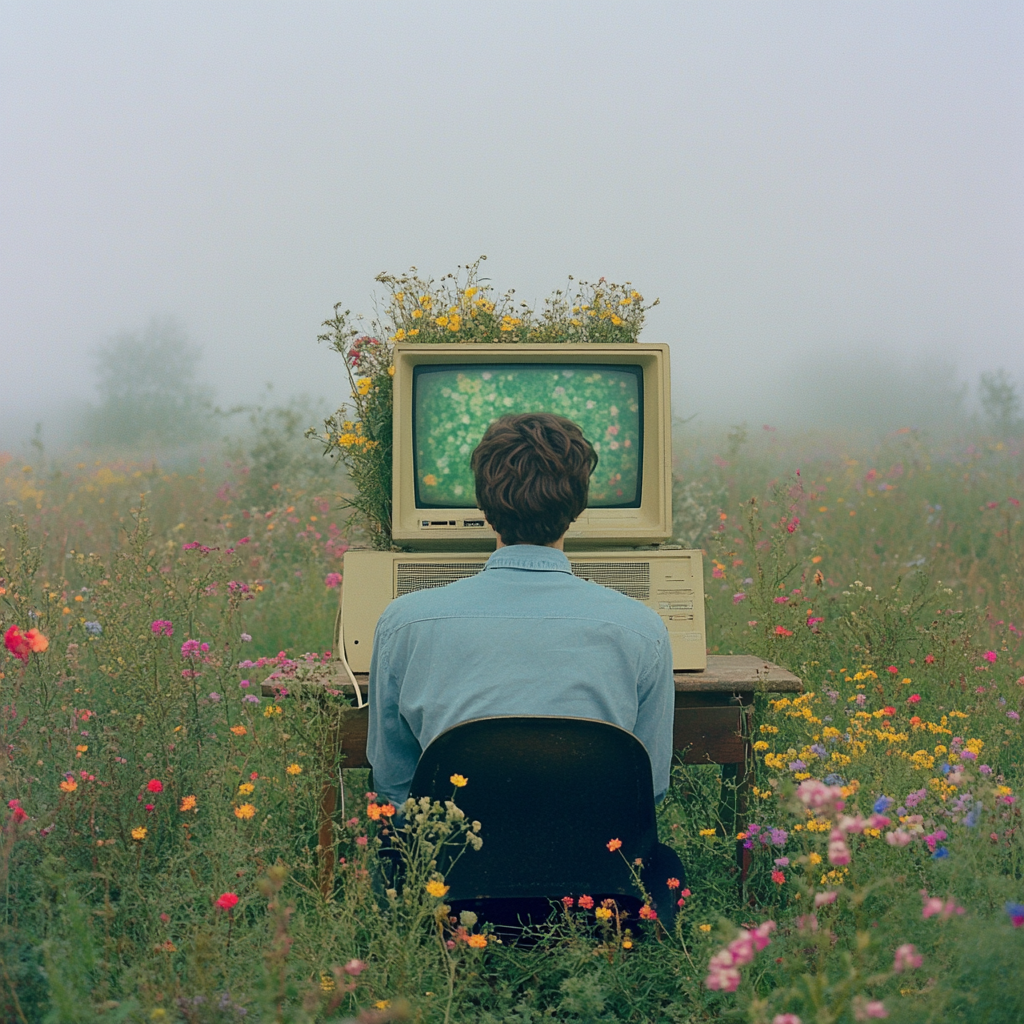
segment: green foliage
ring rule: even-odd
[[[427,883],[442,886],[446,849],[472,858],[473,825],[456,814],[458,801],[414,808],[397,840],[405,874],[383,880],[374,855],[391,815],[366,803],[367,772],[346,772],[345,803],[321,835],[320,801],[345,761],[333,738],[349,707],[322,652],[330,645],[346,532],[335,516],[346,480],[325,478],[294,449],[297,414],[263,411],[253,443],[189,474],[123,462],[0,469],[0,497],[10,516],[0,528],[0,627],[39,628],[50,644],[23,662],[0,649],[0,1016],[7,1020],[239,1023],[417,1020],[471,1022],[768,1020],[783,1012],[849,1024],[868,1000],[883,1001],[893,1021],[1019,1020],[1024,929],[1014,929],[1002,905],[1023,900],[1024,856],[1019,802],[1024,758],[1022,663],[1024,532],[1019,454],[1008,444],[975,437],[941,449],[908,431],[855,451],[845,438],[685,437],[676,471],[684,484],[676,535],[705,546],[709,649],[762,654],[800,673],[810,694],[796,702],[759,698],[755,712],[756,764],[743,830],[756,824],[746,894],[740,899],[734,838],[724,834],[734,790],[714,766],[677,766],[658,820],[661,838],[680,852],[689,889],[674,932],[628,921],[632,936],[559,904],[531,948],[501,944],[475,921],[453,921]],[[843,786],[847,813],[867,817],[882,794],[896,801],[878,835],[849,832],[850,864],[828,863],[832,819],[808,816],[792,795],[802,773]],[[731,995],[706,989],[708,961],[738,930],[770,919],[779,925]],[[922,889],[966,911],[922,918]],[[913,943],[925,965],[894,974],[894,950]],[[799,923],[823,890],[838,896],[817,910],[818,931]],[[941,831],[948,856],[935,860],[924,837]],[[919,836],[900,848],[884,838],[898,826]],[[773,827],[788,832],[782,848],[755,838]],[[239,896],[233,908],[215,907],[224,892]],[[549,799],[572,803],[554,779]]]
[[[984,413],[997,436],[1008,437],[1019,434],[1024,422],[1020,417],[1021,407],[1021,399],[1015,383],[1003,368],[993,372],[982,373],[979,380],[979,389],[981,402]]]

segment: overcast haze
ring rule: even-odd
[[[281,397],[300,392],[342,399],[343,366],[314,339],[335,302],[370,313],[375,274],[412,265],[437,276],[486,252],[493,283],[538,301],[570,275],[631,281],[649,297],[660,296],[643,338],[672,343],[676,412],[716,419],[784,417],[774,394],[846,374],[859,359],[885,370],[884,356],[916,368],[950,361],[972,383],[981,369],[1005,366],[1024,381],[1022,148],[1024,6],[1019,3],[833,3],[98,3],[0,5],[0,397],[7,424],[43,417],[50,431],[62,404],[92,397],[89,351],[113,333],[141,329],[153,314],[174,314],[204,351],[203,375],[225,403],[253,398],[269,380]]]

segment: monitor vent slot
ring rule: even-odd
[[[477,574],[483,569],[484,562],[412,562],[408,563],[398,562],[396,566],[396,584],[395,591],[396,597],[419,590],[440,587]]]
[[[650,563],[645,561],[601,562],[579,562],[571,561],[571,570],[576,576],[610,588],[636,600],[645,601],[650,600]]]

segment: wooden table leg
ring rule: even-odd
[[[319,811],[318,846],[320,885],[321,892],[326,900],[333,893],[335,860],[334,839],[334,817],[338,801],[338,785],[327,782],[322,786]]]

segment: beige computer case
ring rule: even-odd
[[[656,550],[568,552],[573,574],[609,587],[644,603],[663,617],[671,639],[675,670],[705,670],[706,652],[702,555],[698,550]],[[344,578],[335,649],[344,652],[353,672],[368,672],[376,622],[390,600],[412,591],[441,586],[477,573],[487,560],[488,553],[401,553],[349,550],[344,556]]]

